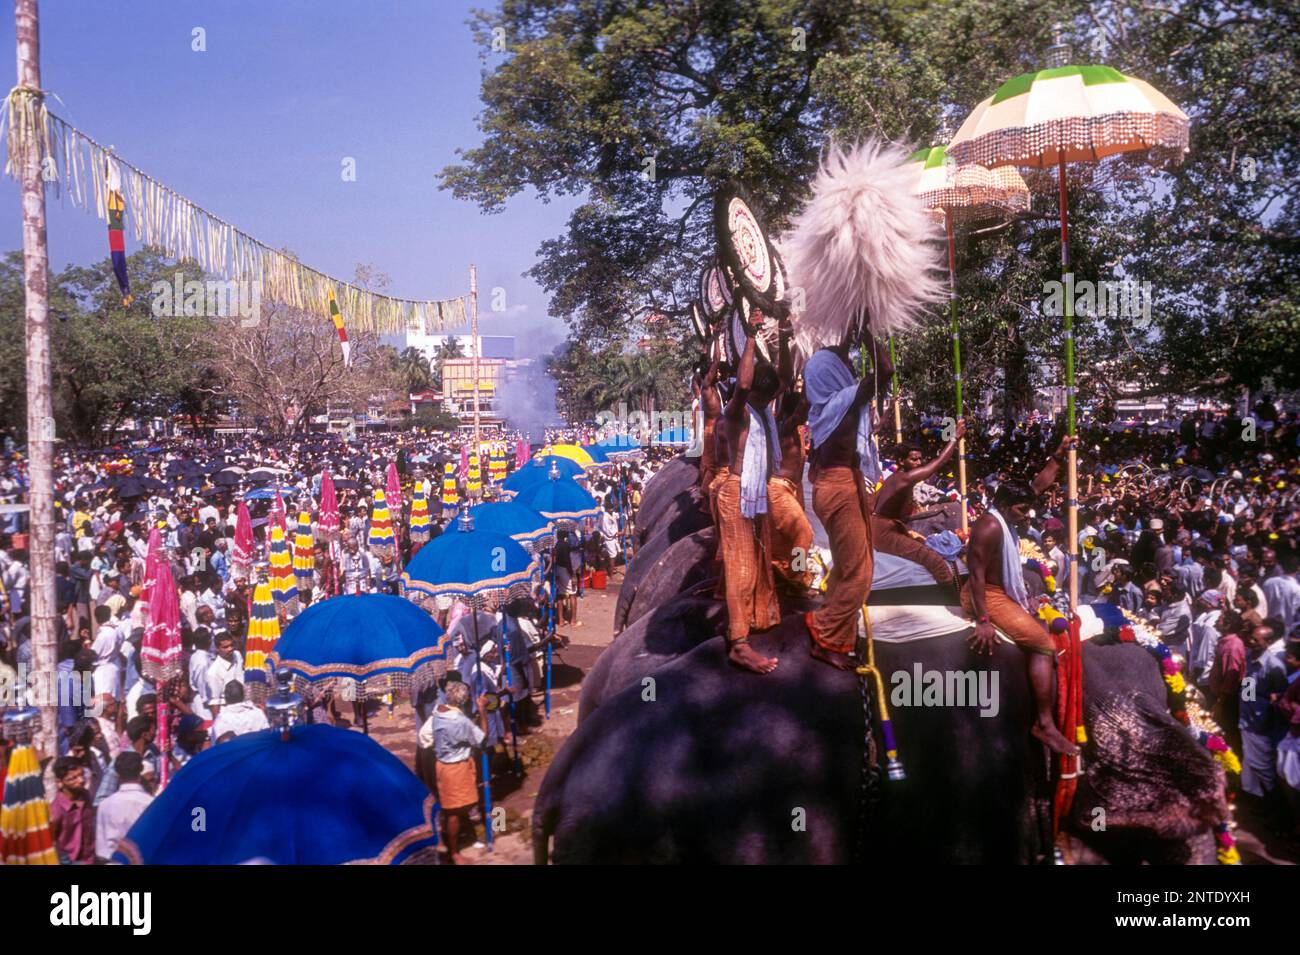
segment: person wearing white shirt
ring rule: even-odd
[[[182,585],[182,590],[179,601],[179,607],[183,620],[191,631],[198,628],[196,614],[198,603],[198,599],[192,584],[188,582]]]
[[[193,713],[206,722],[212,720],[213,716],[208,704],[209,699],[206,678],[208,669],[213,659],[211,649],[211,636],[206,628],[201,627],[194,633],[193,640],[195,649],[189,660],[188,669],[188,682],[194,696],[190,703]]]
[[[122,663],[121,650],[123,635],[117,621],[113,621],[111,611],[107,606],[98,606],[94,611],[97,627],[94,640],[91,648],[95,655],[95,667],[93,673],[94,691],[96,695],[107,694],[117,699],[121,691],[121,671]]]
[[[113,763],[120,783],[117,791],[105,798],[96,811],[95,853],[98,859],[108,863],[119,844],[137,820],[149,806],[153,799],[140,782],[143,769],[143,760],[139,753],[132,750],[120,754]]]
[[[231,733],[237,736],[270,728],[269,723],[263,711],[251,702],[244,699],[244,685],[233,682],[226,687],[224,694],[224,703],[213,724],[211,733],[214,740],[219,742],[224,735]]]
[[[242,684],[244,680],[243,656],[234,649],[234,639],[227,633],[221,633],[216,638],[216,655],[208,665],[205,675],[205,682],[209,707],[223,705],[226,686],[232,681]]]
[[[1295,626],[1300,623],[1300,585],[1292,574],[1284,574],[1277,576],[1272,576],[1265,579],[1262,586],[1267,602],[1274,615],[1283,622],[1283,637],[1291,633]]]

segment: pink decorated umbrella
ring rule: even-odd
[[[152,590],[157,579],[158,569],[161,561],[161,532],[156,526],[151,528],[147,542],[147,547],[143,580],[141,588],[141,597],[146,605],[152,605]]]
[[[277,487],[273,505],[270,512],[270,522],[280,527],[281,531],[287,536],[288,534],[287,521],[287,510],[278,487]],[[268,530],[268,542],[269,540],[269,528]]]
[[[341,520],[335,488],[329,471],[324,471],[322,477],[320,492],[320,502],[317,526],[318,537],[327,542],[336,539],[341,529]]]
[[[398,471],[394,462],[389,462],[386,479],[386,498],[393,513],[400,514],[403,506],[403,502]]]
[[[461,447],[460,468],[459,475],[462,480],[467,479],[469,470],[469,458],[468,449],[465,445]]]
[[[231,557],[231,570],[233,578],[249,580],[255,556],[255,547],[251,520],[245,501],[240,501],[237,509],[233,547]]]
[[[159,561],[156,568],[147,621],[141,647],[141,674],[158,686],[158,742],[160,753],[160,786],[166,788],[169,778],[170,730],[169,684],[182,674],[179,600],[169,561]]]
[[[515,468],[517,469],[524,466],[529,461],[529,446],[526,441],[518,440],[516,446],[516,455]]]

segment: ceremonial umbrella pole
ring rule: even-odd
[[[170,780],[170,765],[171,745],[170,728],[171,700],[182,672],[179,600],[169,561],[160,561],[155,569],[155,575],[149,591],[148,618],[141,646],[141,674],[156,685],[158,693],[157,719],[158,745],[160,751],[159,782],[160,789],[165,789]]]
[[[471,325],[471,332],[473,391],[474,451],[476,455],[481,453],[480,418],[479,383],[480,366],[479,356],[478,318],[476,267],[471,263],[470,270]]]
[[[573,480],[561,478],[557,467],[552,463],[549,478],[546,482],[531,485],[517,494],[513,503],[519,504],[555,523],[557,529],[565,529],[586,518],[599,516],[600,509],[596,500]],[[551,657],[552,639],[547,641],[545,711],[548,718],[550,713]],[[552,549],[551,571],[552,603],[555,604],[555,557]]]
[[[476,505],[469,509],[470,517],[478,529],[508,536],[520,543],[528,553],[536,555],[539,551],[553,546],[555,542],[555,530],[550,520],[514,501],[503,501]],[[513,697],[514,683],[507,628],[503,622],[503,653],[510,698],[511,729],[516,771],[521,771],[522,767],[518,754],[517,716]],[[552,645],[548,639],[546,649],[548,660]],[[549,685],[545,698],[549,701]]]
[[[401,578],[403,596],[425,604],[431,599],[443,596],[460,598],[470,607],[474,634],[478,689],[482,687],[481,650],[478,631],[478,611],[505,604],[517,597],[529,595],[537,567],[535,558],[516,541],[504,535],[475,529],[474,521],[466,508],[453,526],[423,547],[411,561]],[[482,755],[485,831],[490,851],[492,846],[490,764],[485,751]]]
[[[944,145],[917,150],[908,160],[915,166],[916,181],[915,192],[933,212],[943,216],[947,240],[949,285],[949,312],[953,349],[956,419],[962,419],[964,412],[962,385],[960,329],[958,315],[954,219],[974,220],[1012,213],[1029,207],[1029,191],[1020,175],[1011,166],[990,170],[978,165],[959,167],[949,159]],[[969,530],[965,440],[963,435],[958,445],[958,477],[963,534]]]
[[[902,444],[902,430],[901,409],[897,365],[895,339],[891,334],[887,341],[890,359],[893,370],[891,385],[893,397],[893,407],[895,442],[896,446]]]
[[[1106,66],[1067,66],[1070,50],[1058,40],[1049,51],[1049,69],[1019,75],[1003,84],[993,96],[980,103],[964,122],[946,151],[960,166],[973,163],[990,168],[1009,165],[1058,170],[1065,375],[1068,436],[1076,437],[1075,384],[1075,354],[1073,334],[1073,277],[1070,272],[1066,162],[1095,162],[1118,153],[1145,152],[1179,160],[1187,150],[1190,120],[1180,108],[1147,83]],[[1069,601],[1072,612],[1078,602],[1078,525],[1077,450],[1071,446],[1068,456]]]

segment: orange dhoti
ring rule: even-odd
[[[772,562],[776,572],[783,580],[802,588],[809,587],[812,576],[809,566],[809,559],[813,538],[813,531],[804,510],[801,489],[788,479],[775,476],[768,481],[768,515],[771,524]],[[796,571],[791,567],[796,557],[802,570]]]
[[[950,582],[954,578],[949,564],[934,550],[910,535],[905,524],[901,520],[885,518],[873,513],[871,517],[872,535],[872,545],[876,551],[887,553],[921,564],[940,583]]]
[[[1024,609],[999,586],[986,582],[984,603],[990,622],[1009,637],[1022,650],[1056,656],[1056,642],[1039,620]],[[975,615],[969,582],[961,590],[960,598],[962,609],[974,619]]]
[[[763,630],[776,625],[781,618],[776,599],[771,561],[770,520],[765,514],[752,519],[741,515],[741,477],[724,468],[713,483],[713,511],[718,527],[718,550],[723,564],[721,585],[729,613],[728,638],[732,642],[746,639],[752,630]]]
[[[821,608],[811,615],[812,638],[823,648],[842,653],[851,653],[854,647],[861,610],[870,592],[873,570],[871,527],[868,519],[871,509],[871,498],[867,495],[862,474],[857,469],[842,466],[819,470],[814,481],[813,508],[828,535],[832,559],[832,568],[827,581],[826,598]]]

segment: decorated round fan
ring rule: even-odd
[[[710,340],[710,333],[709,324],[705,317],[703,310],[698,302],[692,302],[690,306],[690,315],[694,331],[701,344],[707,345]]]
[[[789,304],[787,299],[788,283],[783,261],[774,244],[769,243],[769,253],[773,266],[773,300],[779,306],[775,311],[778,316],[784,311],[788,312]]]
[[[767,234],[745,190],[736,183],[728,183],[715,196],[715,225],[720,259],[734,277],[739,290],[765,312],[775,311],[776,271]]]
[[[736,369],[746,344],[747,331],[746,327],[750,319],[751,309],[747,300],[742,298],[731,312],[726,327],[726,336],[725,341],[729,363]],[[755,336],[755,352],[758,359],[771,362],[773,353],[766,327]]]
[[[728,310],[732,301],[730,283],[723,269],[716,264],[708,267],[702,272],[700,279],[700,304],[709,323],[717,322]]]

